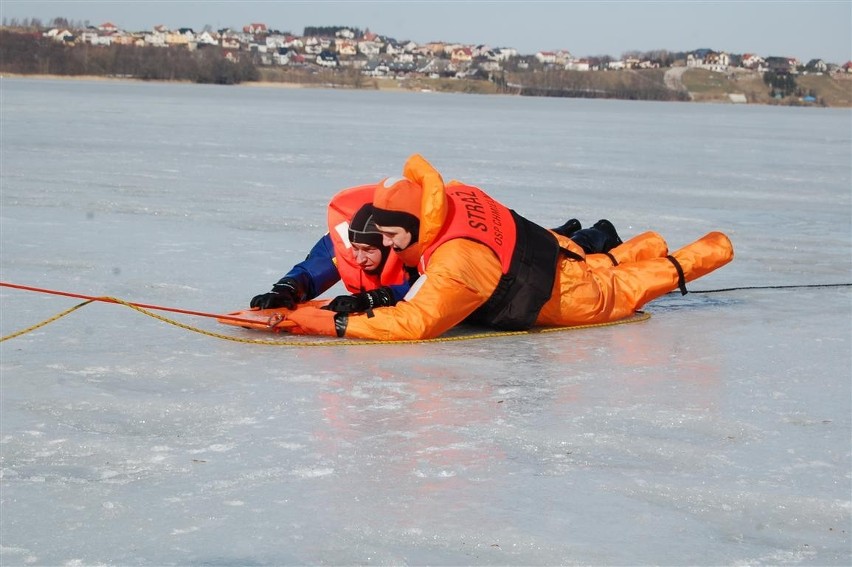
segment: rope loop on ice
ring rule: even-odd
[[[652,317],[648,312],[638,311],[630,317],[616,321],[573,326],[541,327],[523,331],[490,331],[461,335],[428,339],[393,341],[350,339],[341,340],[330,338],[322,340],[272,340],[243,338],[209,331],[168,318],[124,300],[105,296],[90,299],[61,312],[43,321],[0,338],[1,342],[24,335],[47,325],[85,306],[97,301],[123,305],[145,315],[174,326],[210,337],[240,343],[275,346],[361,346],[387,344],[405,344],[451,342],[500,337],[516,336],[604,327],[645,321]],[[822,284],[747,286],[705,290],[692,290],[692,294],[705,293],[715,293],[746,290],[808,288],[852,287],[852,283],[840,283],[836,284]]]
[[[389,344],[404,344],[450,342],[501,337],[514,336],[602,327],[645,321],[652,317],[647,312],[638,311],[631,317],[611,322],[564,327],[545,327],[522,331],[497,331],[428,339],[393,341],[349,339],[340,340],[331,338],[324,340],[305,341],[301,340],[279,340],[249,339],[208,331],[194,326],[188,325],[152,312],[126,301],[111,296],[88,300],[43,321],[19,331],[0,338],[0,342],[20,336],[45,326],[95,301],[103,301],[123,305],[150,317],[174,326],[210,337],[241,343],[274,346],[359,346]]]

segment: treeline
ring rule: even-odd
[[[232,62],[217,48],[190,50],[116,45],[112,46],[64,45],[37,34],[23,34],[0,30],[0,72],[21,74],[82,75],[130,77],[146,80],[184,80],[198,83],[235,84],[245,81],[257,80],[259,74],[254,64],[246,58],[238,62]]]
[[[364,33],[358,28],[347,26],[305,26],[303,33],[304,38],[313,36],[320,37],[334,38],[337,32],[344,30],[349,30],[353,32],[355,37],[363,37]]]
[[[656,101],[689,101],[689,93],[668,89],[664,81],[664,70],[656,69],[648,70],[628,70],[617,72],[595,71],[575,71],[553,70],[541,73],[519,73],[500,77],[497,81],[503,91],[528,96],[537,96],[583,98],[601,98]]]
[[[778,96],[783,98],[792,95],[800,97],[807,96],[815,96],[815,93],[801,89],[798,86],[794,76],[788,73],[778,73],[772,71],[764,73],[763,81],[769,88],[769,96],[773,97]]]

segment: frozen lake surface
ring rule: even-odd
[[[243,308],[301,259],[324,230],[325,203],[339,189],[399,174],[408,154],[420,152],[446,176],[478,185],[523,215],[551,227],[574,215],[587,224],[609,217],[625,238],[653,228],[666,237],[672,251],[714,229],[728,233],[737,251],[733,263],[689,286],[695,291],[735,288],[721,293],[670,294],[648,305],[650,321],[604,328],[446,343],[318,347],[266,346],[223,340],[166,324],[122,306],[96,302],[33,332],[0,343],[0,515],[0,564],[10,565],[850,565],[852,555],[852,289],[852,261],[852,113],[848,110],[345,91],[10,79],[0,79],[0,279],[6,282],[215,313]],[[69,308],[81,301],[0,287],[0,334],[7,336]],[[277,338],[219,325],[213,319],[168,315],[186,324],[238,338]]]

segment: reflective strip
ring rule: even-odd
[[[348,221],[344,221],[334,226],[334,229],[340,238],[346,249],[352,248],[348,235],[349,227]]]
[[[412,286],[411,286],[406,294],[403,299],[405,301],[409,301],[415,297],[420,288],[427,279],[427,274],[422,274],[424,275],[419,276]]]

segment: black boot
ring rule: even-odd
[[[583,249],[586,254],[599,253],[605,253],[622,243],[612,223],[606,219],[602,219],[595,223],[592,228],[583,229],[574,233],[570,238]]]
[[[622,239],[619,236],[613,224],[608,219],[602,219],[593,225],[593,227],[606,233],[608,238],[605,252],[607,252],[613,248],[623,243]]]
[[[582,228],[579,219],[570,219],[559,227],[551,230],[558,234],[569,238]]]

